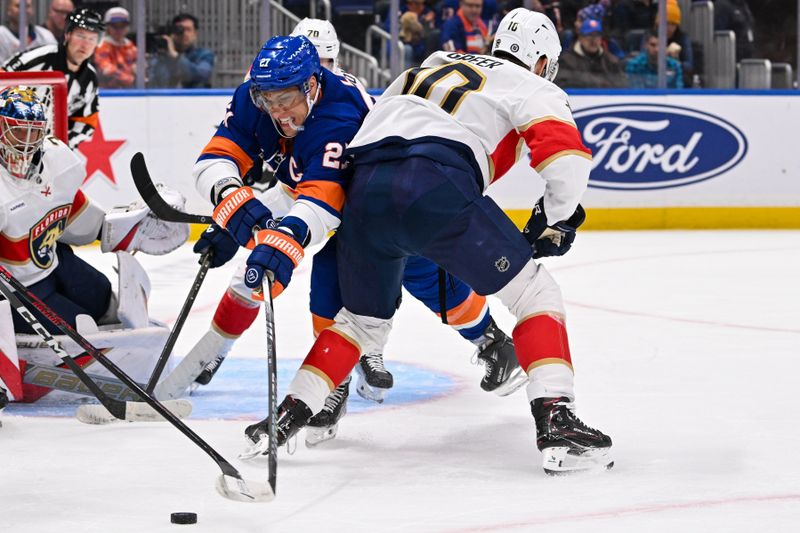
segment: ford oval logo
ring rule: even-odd
[[[602,189],[629,190],[659,189],[686,185],[710,179],[733,168],[742,160],[747,151],[747,140],[739,129],[719,117],[682,107],[650,104],[601,105],[576,111],[574,117],[585,143],[593,151],[593,165],[589,186]]]

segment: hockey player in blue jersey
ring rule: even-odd
[[[216,203],[215,218],[233,234],[237,243],[213,225],[194,248],[200,252],[214,246],[216,265],[227,260],[238,246],[248,244],[251,227],[272,228],[275,217],[283,217],[278,225],[264,234],[274,246],[256,247],[247,262],[259,276],[263,270],[275,271],[277,292],[288,284],[295,261],[302,257],[305,246],[321,243],[338,224],[348,174],[342,154],[373,102],[354,79],[321,68],[305,38],[271,38],[254,62],[249,80],[237,89],[224,121],[196,163],[195,172],[200,190]],[[475,341],[481,349],[479,357],[488,363],[482,388],[508,394],[526,381],[514,362],[512,342],[493,324],[485,300],[457,279],[447,275],[444,307],[449,321],[467,339]],[[211,329],[192,351],[213,354],[209,380],[232,343],[254,320],[259,308],[242,281],[240,272],[218,306]],[[335,239],[331,239],[315,257],[312,271],[311,304],[316,334],[329,325],[341,307],[335,257]],[[438,267],[427,260],[419,259],[410,263],[403,280],[408,290],[437,313],[441,306],[438,284]],[[239,177],[246,173],[259,151],[268,154],[280,152],[269,161],[283,160],[276,173],[279,184],[256,199],[254,193],[242,185]],[[326,408],[310,426],[327,428],[328,439],[335,433],[335,421],[343,415],[349,381],[333,391]],[[372,353],[363,357],[365,373],[383,367],[381,354]]]

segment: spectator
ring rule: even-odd
[[[755,20],[745,0],[714,0],[714,30],[730,30],[734,32],[736,40],[736,59],[738,63],[741,59],[752,58],[755,52],[754,33]]]
[[[34,15],[33,8],[33,2],[29,0],[26,8],[28,27],[28,36],[26,45],[21,48],[18,36],[20,31],[19,26],[20,4],[20,0],[8,0],[6,11],[6,26],[0,26],[0,61],[5,61],[19,51],[37,47],[46,44],[55,44],[57,41],[51,32],[44,27],[32,24]]]
[[[406,45],[405,50],[405,65],[406,67],[419,65],[425,57],[425,52],[424,29],[417,16],[414,12],[406,11],[400,18],[399,38]]]
[[[213,71],[214,61],[214,53],[209,49],[196,46],[198,38],[198,18],[185,12],[175,16],[172,21],[170,34],[159,36],[165,43],[165,48],[156,52],[150,59],[150,66],[149,85],[153,87],[182,88],[207,88],[211,86],[210,79]]]
[[[589,18],[584,21],[578,31],[578,37],[571,49],[561,55],[559,62],[559,70],[557,80],[559,86],[566,88],[622,88],[627,86],[627,81],[621,65],[618,59],[603,48],[602,23],[598,20]]]
[[[404,8],[401,9],[401,15],[408,12],[416,14],[419,22],[424,28],[425,32],[435,29],[436,25],[436,12],[426,5],[425,0],[406,0]]]
[[[74,3],[70,0],[51,0],[46,19],[45,26],[54,36],[57,42],[61,42],[63,38],[67,17],[74,9]]]
[[[446,21],[443,26],[441,36],[441,49],[448,51],[456,51],[469,53],[482,54],[488,52],[489,36],[487,28],[480,16],[483,6],[483,0],[460,0],[459,8],[455,15]]]
[[[676,0],[667,0],[666,8],[667,30],[667,54],[680,62],[684,79],[690,80],[694,74],[694,56],[692,43],[688,35],[682,31],[680,27],[681,21],[681,10]],[[655,30],[657,33],[658,21],[657,16]]]
[[[107,88],[129,88],[134,87],[136,70],[137,46],[126,36],[130,27],[130,16],[128,11],[121,7],[112,7],[105,13],[104,20],[106,27],[106,33],[95,53],[94,62],[97,69],[100,87]]]
[[[658,3],[653,0],[620,0],[611,6],[611,16],[615,30],[619,32],[619,35],[624,35],[633,29],[648,30],[653,27]]]
[[[576,16],[574,27],[574,31],[565,31],[562,37],[564,47],[568,49],[572,47],[575,36],[580,34],[580,30],[585,21],[592,19],[599,21],[603,27],[606,13],[606,9],[603,3],[595,3],[587,6],[579,10]],[[619,59],[624,59],[625,53],[615,39],[609,38],[603,33],[602,41],[602,45],[605,50]]]
[[[645,38],[645,49],[627,63],[626,70],[631,88],[657,88],[658,66],[658,36],[651,31]],[[681,64],[671,56],[666,55],[666,66],[667,88],[674,89],[680,89],[684,87]]]

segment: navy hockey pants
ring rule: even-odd
[[[349,188],[341,226],[338,232],[337,258],[341,294],[345,307],[356,314],[388,319],[394,315],[400,296],[404,270],[409,257],[419,255],[429,259],[463,281],[481,295],[493,294],[506,285],[532,257],[531,247],[519,230],[492,199],[483,195],[472,171],[445,165],[424,157],[410,157],[357,165]]]
[[[74,327],[76,315],[87,314],[97,320],[107,312],[112,292],[111,284],[106,276],[75,255],[71,246],[58,242],[57,249],[58,265],[52,273],[44,279],[27,288],[32,292],[64,320]],[[28,324],[16,311],[12,311],[15,333],[35,333]],[[43,326],[53,334],[61,334],[59,330],[34,309],[33,313]]]

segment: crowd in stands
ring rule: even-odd
[[[652,88],[657,86],[658,16],[658,0],[532,0],[533,9],[543,12],[553,21],[561,36],[563,49],[557,83],[563,87],[578,88]],[[405,0],[401,2],[400,23],[400,38],[406,45],[405,66],[417,66],[429,53],[440,49],[485,54],[490,48],[497,22],[510,10],[523,5],[521,0]],[[703,53],[682,28],[683,14],[677,0],[666,0],[667,52],[667,88],[699,87]],[[715,30],[731,30],[736,35],[736,61],[751,57],[755,54],[754,18],[746,0],[714,0]],[[388,31],[390,23],[388,16],[384,16],[383,25]]]
[[[210,88],[214,65],[214,51],[197,45],[200,22],[193,14],[179,13],[163,30],[148,35],[146,57],[146,86],[154,88]],[[132,88],[136,86],[137,47],[130,37],[131,19],[128,11],[121,7],[111,7],[102,15],[105,28],[102,39],[98,42],[91,60],[97,73],[100,88]],[[44,26],[37,25],[32,0],[27,2],[28,39],[25,46],[21,46],[19,39],[20,0],[7,0],[5,16],[6,25],[0,27],[0,64],[4,63],[20,52],[48,44],[58,44],[63,47],[64,29],[68,17],[76,8],[71,0],[51,0]]]

